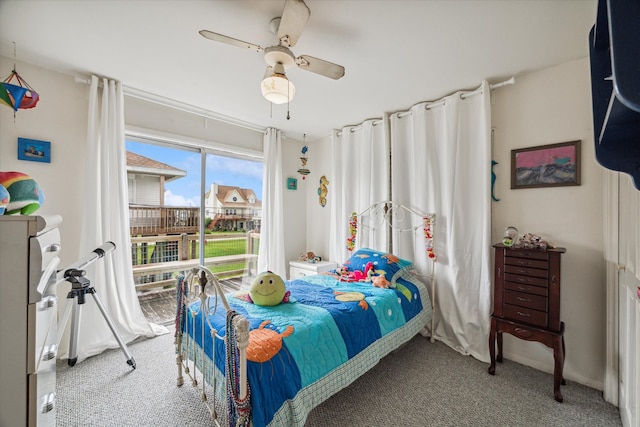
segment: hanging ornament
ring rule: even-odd
[[[306,156],[308,149],[307,145],[305,144],[302,149],[301,151],[302,153],[302,157],[300,157],[301,163],[301,168],[297,170],[298,173],[302,175],[302,180],[305,180],[306,176],[310,173],[310,171],[306,166],[308,159]],[[306,140],[306,134],[303,135],[303,140]]]
[[[355,248],[355,244],[357,233],[358,220],[356,211],[355,213],[354,211],[349,219],[349,235],[347,239],[347,250],[351,253]]]
[[[319,198],[319,202],[322,207],[325,207],[327,202],[328,186],[329,182],[326,177],[325,175],[324,175],[320,177],[319,184],[318,192]]]
[[[426,251],[429,258],[435,261],[436,256],[435,255],[433,244],[433,228],[435,224],[435,214],[429,214],[423,218],[424,224],[423,231],[424,229]]]
[[[27,109],[35,107],[39,100],[39,94],[19,75],[15,69],[15,62],[14,67],[10,75],[0,82],[0,102],[10,107],[14,110],[14,114],[19,109]],[[15,58],[15,42],[14,44],[14,60]]]

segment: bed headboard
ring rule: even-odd
[[[387,200],[374,203],[359,213],[354,212],[349,219],[349,236],[347,240],[347,249],[351,252],[357,248],[366,247],[400,255],[399,251],[408,251],[411,247],[415,253],[418,247],[423,245],[426,258],[435,261],[435,255],[433,243],[433,233],[436,217],[435,213],[423,213],[394,201]],[[404,236],[410,237],[406,242]],[[422,229],[422,233],[417,232]]]

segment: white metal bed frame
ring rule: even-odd
[[[236,348],[235,352],[227,351],[225,355],[226,367],[233,365],[239,367],[239,380],[231,385],[227,380],[227,393],[233,393],[233,397],[226,402],[218,402],[216,395],[215,374],[210,375],[215,381],[210,387],[214,402],[210,402],[204,371],[200,377],[202,384],[199,384],[197,360],[191,361],[188,355],[189,351],[194,352],[194,358],[200,357],[201,363],[205,358],[204,349],[192,344],[189,334],[183,334],[180,322],[182,317],[187,315],[196,316],[202,310],[210,311],[209,297],[213,298],[217,305],[218,298],[228,313],[232,311],[227,301],[222,288],[215,275],[205,266],[196,266],[191,269],[185,279],[178,283],[177,295],[176,336],[176,362],[178,366],[177,387],[184,384],[184,373],[189,377],[193,386],[197,388],[201,399],[209,411],[216,426],[228,425],[228,411],[222,411],[223,405],[245,401],[250,393],[247,378],[247,357],[246,350],[249,343],[249,321],[240,315],[233,316],[227,327],[233,327],[233,334],[228,333],[222,338],[209,322],[212,340],[224,338],[226,346]],[[382,201],[373,204],[356,216],[363,229],[374,230],[384,224],[388,225],[389,235],[387,251],[393,254],[392,231],[413,233],[420,228],[431,227],[435,224],[435,214],[423,214],[415,210],[392,201]],[[431,320],[430,341],[434,343],[434,315],[436,307],[435,300],[435,258],[431,257],[431,272],[427,275],[417,274],[428,279],[430,288]],[[400,225],[407,214],[417,216],[423,219],[422,223],[412,225],[404,228]],[[192,312],[189,306],[188,293],[197,295],[201,303],[198,311]],[[236,426],[249,426],[249,420],[241,412],[236,421]],[[203,343],[205,331],[204,322],[202,322],[200,334]],[[234,342],[229,342],[229,336],[235,337]],[[428,241],[426,245],[432,247],[432,242]],[[238,359],[229,360],[230,355]],[[213,349],[215,361],[215,344]],[[191,325],[195,329],[195,321]],[[208,321],[208,316],[203,316]]]

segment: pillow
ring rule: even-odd
[[[397,278],[398,276],[414,267],[412,262],[402,259],[392,254],[378,251],[367,248],[361,248],[354,253],[348,260],[343,263],[343,267],[346,267],[348,271],[353,271],[357,270],[364,271],[367,263],[372,261],[374,271],[376,275],[380,275],[384,274],[386,279],[391,282]]]

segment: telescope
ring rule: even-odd
[[[108,241],[81,259],[66,268],[61,279],[59,270],[58,281],[68,281],[71,285],[71,289],[67,295],[67,302],[64,309],[58,329],[58,333],[57,342],[59,347],[65,327],[70,315],[72,314],[71,334],[69,344],[69,355],[68,362],[69,366],[74,366],[77,361],[77,349],[78,333],[81,320],[81,308],[85,303],[85,298],[86,294],[92,295],[95,302],[112,332],[120,347],[127,359],[127,364],[135,369],[136,365],[135,361],[129,352],[125,344],[108,314],[104,305],[97,293],[97,292],[88,279],[84,277],[86,273],[84,268],[95,261],[103,257],[108,253],[114,250],[116,246],[113,242]]]
[[[57,278],[58,282],[65,281],[69,277],[77,277],[79,273],[76,271],[82,271],[86,266],[103,257],[108,253],[114,250],[116,246],[113,242],[108,241],[96,248],[87,255],[69,266],[65,270],[59,270],[64,272],[61,278],[59,273]],[[82,272],[81,276],[84,276],[84,272]]]

